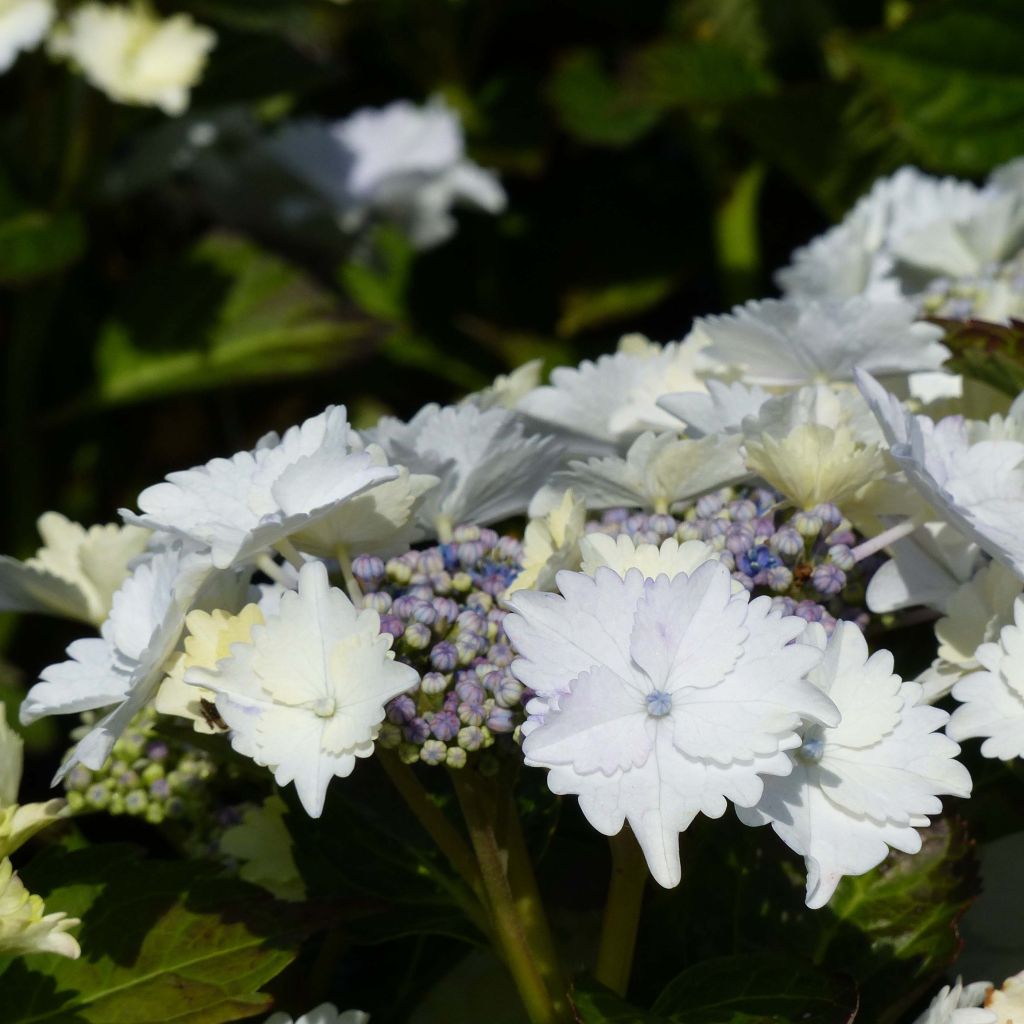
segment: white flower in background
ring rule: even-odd
[[[866,641],[856,624],[840,621],[828,642],[821,624],[810,624],[804,639],[825,651],[823,661],[809,672],[806,678],[832,699],[842,717],[829,727],[809,723],[803,727],[800,746],[790,752],[794,770],[783,778],[766,778],[763,795],[756,807],[736,811],[747,825],[769,824],[790,848],[805,858],[807,869],[807,906],[819,909],[829,901],[843,875],[860,875],[881,863],[892,847],[911,854],[919,852],[922,843],[917,829],[929,825],[928,815],[941,813],[940,793],[969,797],[972,784],[967,770],[954,759],[960,748],[938,730],[950,719],[947,713],[922,703],[922,687],[893,675],[893,655],[882,649],[869,657]]]
[[[1024,518],[1024,443],[1012,440],[994,440],[971,443],[966,422],[961,417],[948,417],[936,423],[926,416],[913,416],[869,374],[858,371],[857,384],[878,420],[890,446],[891,454],[908,478],[935,510],[991,555],[1024,577],[1024,538],[1019,527]]]
[[[66,805],[64,800],[56,799],[41,803],[19,805],[17,801],[23,766],[23,742],[20,737],[7,723],[5,705],[0,701],[0,857],[7,857],[34,835],[62,816]]]
[[[51,54],[71,60],[91,84],[117,103],[157,107],[169,115],[180,115],[188,107],[190,90],[197,84],[203,72],[208,54],[217,42],[213,30],[196,24],[188,14],[177,14],[163,20],[142,4],[127,6],[88,2],[74,8],[65,22],[59,25],[50,38]]]
[[[460,404],[472,404],[483,411],[494,408],[514,409],[525,396],[540,385],[543,360],[538,358],[526,362],[508,373],[497,376],[491,384],[485,388],[464,397]]]
[[[624,578],[630,569],[637,569],[648,579],[655,579],[660,575],[666,575],[670,580],[680,573],[691,574],[705,562],[719,560],[719,552],[703,541],[695,540],[680,542],[673,538],[666,539],[659,545],[648,543],[637,544],[627,533],[614,536],[597,532],[585,535],[579,544],[582,557],[581,571],[593,577],[600,567],[609,568]]]
[[[217,711],[231,730],[231,744],[236,751],[271,769],[279,786],[293,781],[303,806],[312,818],[321,815],[330,779],[350,775],[358,758],[371,756],[384,713],[384,703],[418,682],[417,670],[393,660],[390,635],[381,633],[378,613],[369,609],[358,611],[343,592],[329,585],[326,569],[322,562],[309,562],[299,572],[298,591],[282,594],[278,614],[268,615],[264,624],[252,627],[250,644],[234,644],[230,658],[218,662],[215,670],[192,668],[185,672],[186,682],[215,692]]]
[[[37,526],[44,544],[34,556],[22,562],[7,556],[0,556],[0,611],[33,611],[59,615],[99,626],[109,613],[112,597],[127,575],[129,562],[144,551],[150,536],[149,530],[115,524],[97,525],[86,529],[56,512],[47,512],[40,517]]]
[[[585,360],[575,367],[559,367],[553,370],[549,384],[532,390],[521,399],[517,408],[542,430],[565,437],[569,452],[574,455],[598,455],[621,451],[643,431],[676,430],[679,425],[674,416],[658,407],[658,398],[667,393],[704,389],[696,373],[696,361],[702,342],[694,337],[660,346],[639,335],[628,335],[621,339],[617,353],[601,356],[595,361]]]
[[[51,953],[77,960],[80,954],[79,944],[67,931],[80,924],[80,919],[70,918],[63,912],[46,914],[43,900],[38,896],[29,893],[14,870],[11,861],[5,857],[0,862],[0,957],[41,953]]]
[[[562,570],[577,570],[580,566],[580,542],[584,539],[586,512],[585,503],[575,498],[571,489],[566,491],[560,503],[543,516],[531,519],[525,530],[522,561],[522,570],[509,587],[507,594],[523,589],[551,591],[555,586],[555,575]]]
[[[800,508],[810,509],[824,502],[832,502],[845,511],[854,503],[860,491],[886,474],[881,435],[864,404],[855,393],[841,393],[821,384],[767,400],[756,414],[743,420],[744,452],[747,467]]]
[[[843,300],[760,300],[736,307],[730,314],[700,318],[697,324],[710,343],[701,353],[701,366],[705,373],[771,388],[792,388],[807,384],[853,381],[855,367],[882,376],[906,376],[912,372],[939,369],[950,353],[939,341],[943,333],[936,325],[917,321],[914,305],[900,299],[876,300],[859,296]]]
[[[281,900],[298,901],[305,899],[306,889],[295,862],[291,837],[284,823],[286,805],[278,795],[271,795],[260,806],[248,808],[243,814],[242,822],[225,830],[219,844],[223,853],[239,862],[239,876],[244,880],[260,886]]]
[[[7,71],[14,63],[20,53],[34,49],[42,42],[55,16],[55,6],[52,0],[0,0],[0,73]]]
[[[439,485],[427,492],[417,515],[423,536],[445,538],[452,527],[461,523],[484,525],[523,513],[534,495],[562,460],[562,445],[553,438],[526,437],[519,416],[501,407],[483,411],[471,405],[441,407],[429,403],[407,423],[385,416],[368,435],[385,450],[389,458],[415,472],[439,477]]]
[[[496,175],[466,158],[462,127],[458,114],[438,98],[420,107],[408,101],[397,101],[378,109],[365,108],[334,124],[314,120],[286,123],[267,144],[275,159],[334,206],[341,227],[354,232],[376,215],[397,221],[416,248],[427,248],[443,242],[455,232],[457,224],[450,210],[456,204],[473,206],[490,213],[498,213],[506,206],[506,195]]]
[[[681,876],[678,836],[700,812],[719,818],[729,800],[748,807],[761,799],[763,776],[791,770],[785,750],[800,743],[796,731],[802,717],[834,725],[839,718],[831,701],[802,677],[821,659],[820,651],[794,641],[806,625],[803,620],[771,612],[771,600],[734,592],[729,571],[718,562],[707,562],[688,575],[647,579],[635,568],[622,577],[608,568],[598,568],[594,576],[564,572],[557,577],[561,595],[521,591],[509,600],[514,610],[504,625],[521,657],[512,664],[516,676],[535,692],[523,730],[525,763],[549,770],[548,785],[555,794],[577,794],[584,815],[601,834],[614,835],[629,821],[655,878],[662,886],[676,886]]]
[[[266,1020],[265,1024],[369,1024],[370,1016],[366,1013],[356,1010],[341,1012],[331,1003],[323,1003],[293,1021],[291,1016],[282,1012],[275,1013]]]
[[[917,1018],[914,1024],[1003,1024],[991,1010],[981,1008],[991,985],[987,982],[976,982],[965,987],[959,979],[955,985],[943,987],[923,1014]]]
[[[981,667],[974,655],[981,644],[996,641],[1003,627],[1012,623],[1014,604],[1024,585],[1014,573],[998,562],[989,562],[980,568],[973,578],[959,587],[945,604],[945,615],[935,623],[935,634],[938,642],[937,657],[918,679],[924,688],[926,701],[933,703],[950,691],[954,684],[966,674]]]
[[[962,704],[954,712],[946,732],[956,740],[985,737],[980,753],[986,757],[1007,760],[1024,756],[1024,598],[1017,597],[1013,610],[1013,622],[1000,630],[997,642],[985,642],[977,648],[974,656],[981,669],[964,676],[953,688],[953,696]]]
[[[740,456],[738,436],[720,435],[696,439],[680,438],[674,433],[645,433],[636,439],[623,458],[612,456],[571,462],[569,469],[556,472],[537,494],[530,506],[531,515],[542,515],[560,500],[564,490],[571,488],[590,510],[622,506],[666,513],[676,504],[751,476]]]
[[[728,383],[711,379],[707,381],[707,392],[685,392],[666,394],[659,398],[658,405],[685,424],[688,434],[699,437],[725,433],[736,433],[740,431],[744,420],[750,416],[756,416],[770,396],[768,392],[756,385],[750,386],[740,382]]]
[[[999,989],[990,988],[985,998],[984,1006],[995,1014],[996,1024],[1012,1024],[1024,1021],[1024,970],[1016,975],[1006,979]]]
[[[217,569],[252,561],[267,550],[331,514],[371,487],[399,477],[398,468],[378,464],[347,421],[345,407],[330,407],[322,413],[285,432],[284,436],[267,435],[252,452],[242,451],[228,459],[217,458],[199,467],[169,474],[165,482],[148,487],[139,496],[140,515],[124,509],[121,514],[129,522],[181,536],[208,550]]]
[[[20,718],[24,725],[53,714],[69,714],[116,705],[79,743],[55,777],[57,781],[79,762],[96,771],[104,764],[117,738],[135,715],[150,699],[163,676],[165,663],[179,642],[186,614],[210,576],[209,560],[184,551],[177,545],[151,556],[137,567],[114,596],[110,615],[101,628],[101,637],[75,640],[67,649],[69,660],[44,668],[40,680],[29,691],[21,705]]]

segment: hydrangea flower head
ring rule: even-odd
[[[794,770],[784,777],[766,779],[762,798],[756,807],[737,810],[742,821],[753,826],[769,823],[789,847],[806,858],[808,907],[825,906],[843,876],[862,874],[882,862],[891,847],[916,854],[922,845],[917,829],[930,823],[927,816],[942,812],[938,794],[969,796],[972,784],[967,770],[954,759],[960,748],[937,730],[948,722],[948,713],[924,704],[920,685],[902,682],[892,671],[894,659],[886,650],[870,655],[862,633],[853,623],[839,623],[826,644],[824,630],[815,623],[808,627],[808,640],[824,649],[824,660],[808,674],[808,679],[835,702],[842,718],[829,726],[808,723],[801,731],[801,744],[790,752]]]
[[[272,769],[279,786],[293,781],[303,805],[312,818],[321,815],[330,779],[351,774],[357,758],[371,756],[386,702],[419,681],[415,670],[394,660],[389,635],[381,632],[379,614],[369,609],[357,611],[343,592],[330,586],[322,562],[309,562],[299,572],[298,591],[282,594],[279,612],[252,628],[250,644],[234,644],[231,657],[218,663],[215,671],[196,667],[186,671],[185,682],[214,691],[218,713],[230,729],[233,749]]]
[[[558,575],[559,595],[521,592],[510,599],[514,610],[505,627],[521,656],[513,665],[518,678],[537,695],[527,707],[531,719],[523,725],[525,763],[549,769],[548,784],[554,793],[578,795],[583,813],[598,831],[612,836],[628,821],[640,843],[654,878],[665,887],[677,885],[681,876],[678,836],[700,811],[715,818],[725,812],[727,798],[748,807],[760,799],[763,775],[790,771],[785,749],[800,742],[795,730],[803,717],[834,725],[839,721],[833,702],[802,678],[821,658],[817,649],[793,642],[803,629],[804,620],[773,613],[770,598],[750,599],[745,590],[735,593],[727,568],[709,561],[691,573],[647,579],[635,568],[622,577],[609,568],[598,568],[594,576],[564,572]]]
[[[149,531],[133,526],[110,524],[85,528],[56,512],[46,512],[38,519],[38,529],[44,544],[33,557],[21,562],[7,556],[0,556],[0,609],[15,611],[41,611],[83,621],[98,626],[108,617],[113,596],[127,575],[129,562],[144,551],[150,535]]]
[[[943,330],[931,324],[916,321],[917,312],[911,303],[901,300],[880,301],[858,296],[843,300],[757,300],[735,308],[730,314],[702,318],[697,322],[711,343],[700,355],[706,373],[764,387],[789,388],[807,384],[851,381],[856,366],[882,376],[906,376],[912,372],[939,369],[950,353],[939,341]]]
[[[122,509],[126,521],[179,535],[208,550],[214,565],[220,569],[251,560],[269,548],[334,513],[343,504],[372,486],[396,479],[400,470],[377,461],[348,424],[345,407],[332,407],[286,432],[283,436],[267,435],[253,451],[239,452],[229,459],[217,458],[200,467],[170,474],[165,481],[143,490],[138,499],[141,516]]]
[[[198,25],[185,13],[162,19],[142,5],[128,6],[88,2],[75,8],[51,38],[50,47],[54,55],[67,58],[78,67],[90,83],[118,103],[159,107],[165,114],[178,115],[187,109],[191,89],[201,77],[208,55],[216,43],[215,32]]]
[[[21,52],[34,49],[44,38],[55,16],[55,6],[52,0],[0,0],[0,73],[7,71],[13,64]]]

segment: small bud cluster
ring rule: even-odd
[[[850,619],[865,627],[869,615],[862,605],[867,584],[881,560],[877,557],[855,563],[853,549],[859,541],[850,524],[833,504],[822,504],[809,511],[793,511],[781,508],[782,496],[764,487],[737,487],[715,491],[690,504],[681,515],[644,514],[624,509],[609,509],[598,521],[588,523],[586,529],[615,535],[628,534],[638,543],[660,544],[667,539],[704,541],[713,547],[738,581],[754,595],[769,594],[784,612],[822,623],[830,634],[838,619]]]
[[[144,708],[115,743],[111,756],[101,770],[94,771],[81,764],[76,765],[64,779],[66,798],[72,812],[106,811],[111,814],[126,814],[140,817],[154,824],[178,820],[194,820],[206,814],[209,798],[208,784],[218,771],[209,755],[187,743],[162,739],[156,733],[157,713],[151,708]],[[95,714],[83,715],[83,720],[89,725]]]
[[[1024,251],[1007,262],[986,267],[978,276],[956,279],[938,278],[931,281],[919,299],[919,305],[922,316],[941,319],[960,320],[972,319],[1003,322],[1024,318]]]
[[[418,551],[411,551],[387,561],[364,555],[353,559],[352,570],[363,591],[363,604],[381,614],[381,629],[393,635],[396,658],[420,671],[421,683],[390,701],[378,741],[383,747],[396,749],[403,761],[462,768],[473,753],[492,746],[497,736],[514,733],[523,720],[524,689],[509,671],[514,655],[502,625],[506,613],[496,601],[521,570],[521,543],[517,540],[477,526],[456,526],[450,542]]]

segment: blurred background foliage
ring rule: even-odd
[[[118,106],[41,53],[24,55],[0,81],[0,330],[4,345],[2,549],[23,557],[36,546],[34,518],[52,507],[86,523],[108,520],[163,474],[243,447],[333,402],[346,402],[359,425],[385,410],[407,416],[427,400],[449,400],[531,357],[567,363],[608,350],[625,330],[664,341],[684,335],[692,318],[772,291],[771,274],[795,248],[838,218],[875,177],[908,162],[932,172],[977,177],[1020,152],[1024,97],[1024,6],[1017,0],[410,0],[195,0],[157,5],[162,14],[183,10],[217,31],[218,44],[186,115],[171,120],[155,110]],[[473,159],[499,172],[510,201],[501,216],[461,212],[458,234],[437,248],[417,253],[397,230],[382,227],[352,250],[337,233],[288,235],[263,216],[274,187],[240,165],[227,189],[190,158],[213,125],[227,141],[298,116],[342,117],[360,107],[438,94],[461,113]],[[29,674],[58,657],[66,636],[52,622],[3,623],[7,658]],[[219,168],[233,170],[230,144],[218,152]]]

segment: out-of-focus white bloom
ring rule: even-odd
[[[1009,166],[994,173],[984,188],[951,178],[937,179],[908,166],[891,176],[879,180],[840,224],[794,254],[792,265],[779,272],[776,278],[784,291],[793,296],[843,298],[864,293],[879,299],[918,292],[930,280],[938,276],[961,277],[975,275],[993,263],[1001,262],[1016,254],[1024,242],[1024,190]]]
[[[65,801],[56,799],[41,803],[21,805],[17,802],[23,763],[23,743],[20,737],[7,723],[5,705],[0,701],[0,857],[7,857],[34,835],[61,817],[65,808]]]
[[[169,115],[180,115],[188,107],[190,90],[197,84],[203,72],[208,54],[217,42],[213,30],[196,24],[188,14],[177,14],[163,20],[142,4],[127,6],[88,2],[73,9],[67,19],[51,36],[50,49],[55,56],[68,58],[82,73],[90,83],[118,103],[157,107]]]
[[[700,354],[701,368],[707,374],[772,388],[792,388],[807,384],[852,381],[855,367],[883,376],[906,376],[912,372],[939,369],[950,353],[939,341],[943,332],[937,325],[916,321],[915,306],[901,299],[877,300],[859,296],[843,300],[761,300],[736,307],[730,314],[700,318],[697,323],[711,343]]]
[[[927,1010],[913,1024],[1000,1024],[994,1012],[981,1008],[987,993],[992,987],[988,982],[976,982],[965,987],[959,979],[954,986],[943,986]]]
[[[527,707],[531,719],[523,726],[525,763],[549,769],[548,784],[554,793],[578,795],[584,816],[602,834],[615,835],[627,820],[637,837],[653,876],[663,886],[675,886],[681,879],[678,836],[700,811],[714,818],[724,813],[727,799],[748,807],[760,800],[764,775],[789,772],[791,764],[784,750],[800,743],[796,730],[802,717],[833,725],[839,721],[833,702],[803,678],[821,658],[816,648],[794,642],[806,623],[771,611],[771,600],[734,591],[729,571],[719,562],[706,562],[692,573],[648,579],[634,568],[621,577],[610,568],[598,568],[593,576],[564,572],[557,577],[561,595],[521,591],[509,600],[515,612],[505,619],[506,629],[520,655],[512,671],[537,694]]]
[[[14,870],[11,861],[5,857],[0,862],[0,956],[22,955],[38,953],[53,953],[76,960],[80,954],[79,944],[67,931],[81,923],[79,919],[69,917],[63,912],[46,914],[43,900],[38,896],[29,893]]]
[[[344,407],[331,407],[281,436],[267,435],[252,452],[242,451],[227,459],[217,458],[200,467],[169,474],[166,481],[146,488],[137,499],[141,514],[120,510],[126,521],[181,536],[209,550],[213,564],[220,569],[253,560],[268,549],[338,511],[339,507],[373,486],[398,478],[399,469],[378,463],[348,423]]]
[[[207,558],[184,552],[178,544],[141,562],[114,596],[110,616],[101,626],[101,637],[75,640],[66,650],[70,660],[47,667],[21,704],[20,719],[25,725],[48,715],[74,713],[117,705],[84,736],[57,774],[55,782],[79,762],[96,771],[103,765],[119,735],[138,711],[149,701],[163,675],[164,665],[180,640],[185,615],[211,574]]]
[[[704,389],[696,373],[696,359],[704,342],[694,337],[660,346],[639,335],[628,335],[621,340],[618,353],[599,357],[595,362],[585,360],[575,367],[559,367],[552,371],[550,383],[528,393],[518,404],[518,409],[545,431],[555,432],[566,438],[569,452],[575,455],[594,455],[620,451],[645,430],[661,431],[678,429],[676,417],[659,407],[658,399],[665,394]]]
[[[875,414],[890,446],[891,454],[913,484],[936,511],[992,555],[1024,578],[1024,536],[1019,527],[1024,518],[1024,443],[1012,440],[989,440],[971,444],[966,422],[961,417],[948,417],[936,423],[924,416],[913,416],[869,374],[857,370],[857,384]]]
[[[264,623],[264,615],[259,604],[248,604],[235,615],[219,609],[209,612],[198,609],[189,612],[184,621],[186,632],[182,650],[173,655],[165,667],[167,673],[156,694],[154,705],[158,713],[173,715],[191,720],[195,731],[203,733],[216,733],[218,728],[203,711],[202,700],[214,703],[216,694],[185,683],[186,670],[197,667],[215,671],[218,662],[230,656],[233,643],[250,643],[252,627]]]
[[[531,519],[525,530],[522,563],[523,569],[509,587],[507,593],[512,593],[520,589],[553,590],[555,586],[555,575],[562,570],[577,570],[580,566],[580,543],[584,536],[586,509],[584,503],[575,498],[571,489],[566,491],[560,504],[541,517]]]
[[[982,756],[1004,760],[1024,756],[1024,598],[1017,597],[1013,610],[1013,622],[1000,630],[997,642],[985,642],[978,647],[974,656],[982,670],[964,676],[953,688],[953,696],[962,704],[954,712],[946,732],[956,740],[985,736],[981,749]]]
[[[33,557],[21,562],[7,556],[0,556],[0,611],[28,611],[45,612],[83,621],[98,627],[108,615],[113,594],[122,584],[128,572],[128,563],[145,549],[151,532],[137,527],[111,524],[93,526],[87,529],[56,512],[47,512],[40,517],[37,526],[44,544]]]
[[[415,472],[439,477],[439,485],[427,492],[418,512],[418,523],[425,536],[446,536],[452,526],[462,523],[489,524],[524,512],[536,492],[562,460],[562,447],[552,438],[526,437],[517,414],[500,408],[483,411],[471,405],[441,407],[429,403],[407,423],[385,416],[369,434],[386,452],[389,458]]]
[[[1014,603],[1022,589],[1021,580],[1009,569],[997,562],[990,562],[979,569],[972,579],[959,587],[945,605],[945,616],[934,625],[938,643],[937,658],[917,680],[924,688],[926,701],[933,703],[949,692],[955,683],[967,673],[980,668],[974,653],[982,643],[997,641],[1001,628],[1012,623]]]
[[[741,430],[743,422],[747,417],[756,416],[769,397],[769,393],[757,386],[749,386],[739,382],[727,383],[710,379],[707,383],[707,392],[683,392],[663,395],[658,401],[659,406],[676,417],[686,425],[688,434],[698,437],[724,433],[736,433]]]
[[[293,1022],[292,1017],[284,1012],[277,1012],[267,1019],[266,1024],[369,1024],[370,1018],[369,1014],[357,1010],[339,1011],[332,1003],[323,1003],[299,1017]]]
[[[467,395],[460,404],[471,404],[484,411],[496,407],[513,410],[525,396],[539,386],[543,361],[539,358],[528,361],[507,374],[502,374],[495,378],[492,384],[481,390]]]
[[[750,475],[740,455],[738,435],[717,435],[695,439],[683,438],[671,433],[645,433],[636,439],[624,457],[611,456],[571,462],[569,469],[557,472],[537,494],[530,506],[531,515],[542,515],[556,503],[566,489],[571,488],[589,509],[619,507],[640,508],[658,512],[668,512],[673,505],[745,479]]]
[[[299,572],[298,591],[282,594],[278,614],[266,616],[265,624],[253,626],[249,644],[234,644],[230,658],[220,661],[214,671],[196,667],[186,670],[185,682],[215,691],[217,711],[231,730],[231,744],[236,751],[271,769],[279,786],[294,782],[303,806],[312,818],[321,816],[330,779],[350,775],[358,758],[371,756],[386,702],[417,682],[417,670],[393,660],[390,635],[381,633],[378,613],[368,609],[358,611],[343,592],[330,586],[323,562],[308,562]]]
[[[703,562],[719,560],[719,553],[709,545],[699,540],[680,542],[671,537],[658,545],[647,543],[636,544],[633,538],[626,534],[614,536],[595,532],[586,535],[580,543],[582,558],[581,571],[593,577],[599,568],[604,567],[611,569],[624,579],[630,569],[638,569],[647,579],[655,579],[660,575],[665,575],[670,579],[681,573],[691,575]]]
[[[746,466],[799,507],[808,509],[830,501],[845,511],[863,488],[886,474],[881,437],[874,422],[865,430],[864,417],[871,422],[870,414],[854,392],[841,394],[821,384],[767,400],[756,414],[742,421]]]
[[[279,899],[297,901],[305,899],[305,886],[295,862],[291,838],[284,822],[286,806],[278,795],[271,795],[258,807],[250,808],[244,812],[242,822],[225,830],[220,842],[220,851],[240,862],[239,877],[262,887]]]
[[[989,989],[984,1002],[984,1006],[995,1014],[996,1024],[1013,1024],[1024,1020],[1024,971],[1006,979],[999,989]]]
[[[922,703],[922,687],[893,675],[893,656],[883,649],[870,656],[862,633],[854,623],[840,622],[827,642],[821,624],[811,624],[804,639],[824,650],[824,659],[806,677],[838,706],[842,719],[830,727],[810,723],[802,729],[802,743],[790,753],[794,768],[786,777],[765,779],[763,799],[752,809],[737,808],[741,820],[750,825],[769,824],[790,848],[806,858],[808,907],[819,908],[827,904],[843,875],[861,875],[883,861],[891,847],[913,854],[920,850],[921,840],[916,829],[929,825],[928,815],[941,813],[940,793],[969,797],[972,782],[966,769],[954,759],[960,748],[938,730],[949,720],[947,713]]]
[[[419,107],[409,101],[397,101],[378,109],[365,108],[334,124],[313,120],[287,123],[267,144],[276,159],[325,198],[336,209],[338,221],[345,230],[356,231],[374,216],[383,216],[400,224],[416,247],[425,248],[439,244],[454,233],[457,225],[450,209],[457,204],[470,205],[494,214],[505,208],[506,195],[496,176],[467,158],[461,122],[457,113],[437,98]]]
[[[13,64],[21,52],[34,49],[44,38],[55,16],[54,0],[0,0],[0,73],[7,71]]]

